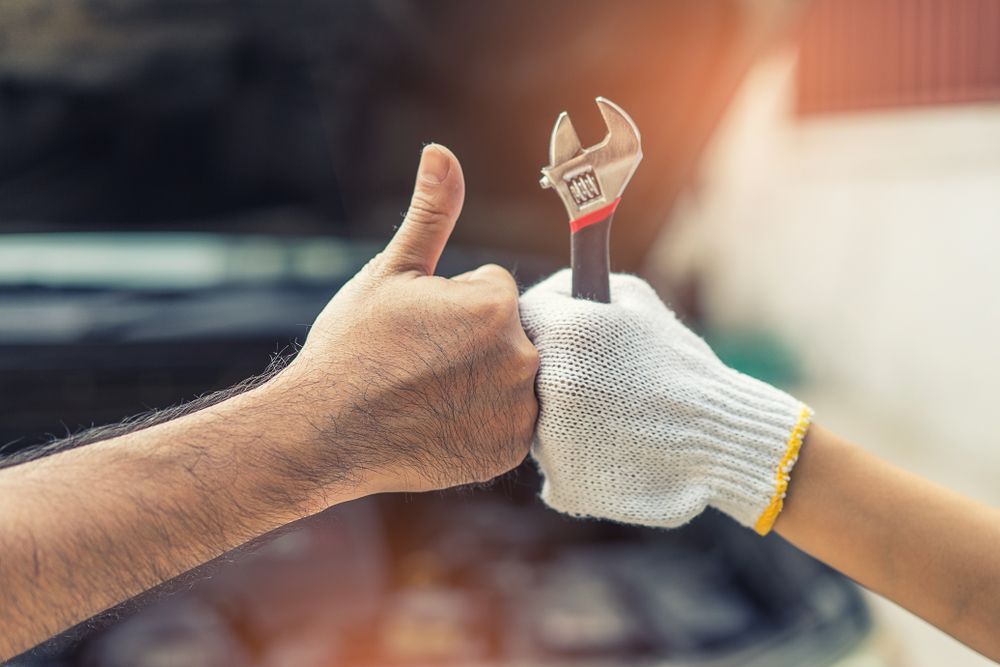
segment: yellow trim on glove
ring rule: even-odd
[[[761,536],[768,534],[783,508],[783,502],[786,495],[790,477],[789,473],[797,460],[802,443],[811,421],[812,411],[808,406],[803,405],[798,418],[788,439],[785,453],[778,465],[775,474],[775,491],[769,504],[755,523],[754,530]]]

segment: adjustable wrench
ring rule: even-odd
[[[542,169],[541,187],[554,189],[563,201],[570,219],[571,242],[572,291],[574,297],[605,303],[610,303],[609,282],[609,235],[612,218],[626,186],[642,158],[639,132],[631,118],[617,105],[601,96],[596,101],[609,132],[601,142],[584,150],[567,113],[563,111],[557,119],[551,135],[549,154],[550,164]]]

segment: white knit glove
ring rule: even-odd
[[[724,366],[703,340],[686,328],[660,300],[649,285],[635,276],[616,274],[611,277],[611,305],[571,298],[571,274],[565,269],[527,291],[521,299],[521,323],[541,354],[537,385],[540,411],[532,453],[544,477],[542,499],[552,508],[571,514],[653,526],[672,527],[683,525],[711,505],[761,534],[767,534],[781,509],[790,474],[812,415],[808,407],[782,391]]]

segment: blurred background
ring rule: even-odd
[[[82,428],[182,401],[261,372],[272,355],[291,348],[332,293],[384,244],[405,211],[420,148],[431,140],[451,146],[465,167],[468,203],[440,269],[453,274],[488,260],[504,264],[525,286],[569,261],[565,212],[537,183],[555,116],[568,109],[585,145],[600,140],[603,128],[592,98],[605,95],[630,112],[643,134],[644,159],[616,216],[611,252],[616,269],[642,273],[731,364],[810,400],[822,422],[894,462],[986,502],[1000,503],[1000,455],[990,423],[993,376],[1000,365],[1000,313],[991,294],[1000,270],[1000,3],[988,0],[719,0],[527,2],[260,0],[5,0],[0,6],[0,442],[11,453]],[[357,502],[292,526],[57,637],[11,664],[161,666],[659,665],[974,666],[989,663],[901,610],[867,594],[773,536],[762,540],[711,511],[681,531],[651,531],[566,519],[539,505],[537,475],[528,463],[489,488]]]

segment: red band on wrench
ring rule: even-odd
[[[610,203],[571,221],[570,224],[571,233],[574,233],[586,227],[599,222],[613,215],[622,197],[619,197]]]

